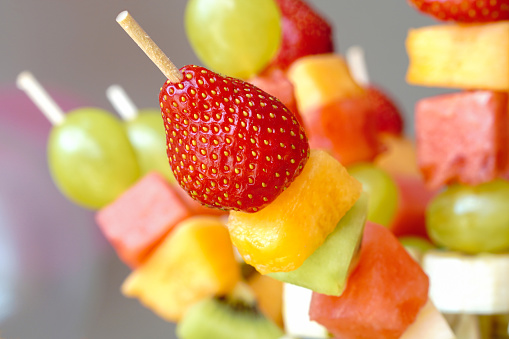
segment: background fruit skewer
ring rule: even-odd
[[[17,82],[17,86],[26,93],[51,123],[53,125],[59,125],[65,120],[65,114],[37,80],[30,71],[24,71],[18,75]]]
[[[139,176],[139,166],[122,124],[106,111],[96,108],[83,108],[72,111],[65,115],[34,77],[29,72],[22,72],[18,78],[18,86],[27,93],[41,110],[54,125],[48,141],[48,158],[49,166],[53,179],[63,194],[73,201],[83,206],[94,209],[99,208],[109,203],[132,184]]]
[[[117,112],[122,118],[125,121],[129,121],[135,119],[138,114],[139,110],[135,104],[128,95],[122,86],[114,84],[108,87],[106,91],[106,95],[108,99]]]
[[[507,205],[505,194],[507,181],[497,178],[507,170],[507,92],[508,86],[506,46],[509,40],[507,17],[509,10],[508,1],[461,1],[461,9],[455,1],[412,1],[419,10],[440,20],[456,22],[451,25],[438,25],[410,30],[407,40],[407,50],[411,61],[406,75],[408,82],[416,85],[460,88],[463,92],[421,100],[416,107],[416,128],[419,164],[428,184],[445,189],[430,202],[427,214],[427,229],[432,240],[445,247],[445,251],[431,251],[424,255],[423,266],[431,281],[430,295],[442,312],[468,313],[461,318],[470,318],[471,335],[493,338],[495,334],[479,329],[479,319],[476,314],[508,313],[507,284],[502,281],[507,278],[507,243],[497,243],[501,239],[506,240],[509,229],[503,219]],[[459,275],[455,271],[474,277],[451,282]],[[445,140],[450,146],[442,147]],[[476,24],[462,25],[466,22]]]
[[[106,89],[106,95],[118,114],[122,117],[127,133],[136,155],[140,169],[140,176],[144,176],[153,171],[156,171],[163,175],[169,182],[174,183],[175,179],[168,164],[168,159],[166,153],[166,137],[163,124],[161,122],[161,114],[159,109],[150,109],[150,108],[139,110],[134,103],[121,86],[117,85],[112,85]]]

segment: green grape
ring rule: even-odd
[[[112,201],[139,178],[139,169],[134,152],[122,123],[106,111],[94,108],[82,108],[69,113],[62,124],[55,126],[51,132],[48,144],[48,162],[53,179],[61,191],[71,200],[83,206],[95,209],[100,208]]]
[[[438,195],[431,201],[426,213],[426,226],[430,237],[436,244],[450,249],[472,254],[483,252],[490,252],[494,253],[509,250],[509,181],[499,179],[494,181],[476,186],[470,186],[457,184],[449,187]]]
[[[388,173],[372,164],[365,163],[351,166],[348,168],[348,172],[359,181],[362,183],[364,191],[368,193],[369,197],[368,212],[367,220],[389,227],[394,218],[398,205],[399,197],[399,191],[397,185]]]
[[[192,47],[199,58],[207,67],[216,72],[241,79],[248,79],[262,70],[271,60],[279,49],[281,38],[281,18],[279,10],[274,0],[189,0],[185,15],[185,25],[188,38]]]
[[[174,177],[172,173],[166,153],[166,137],[160,111],[156,109],[140,110],[135,118],[126,122],[126,127],[128,135],[137,157],[140,168],[141,176],[153,171],[157,171],[170,181],[175,181]]]
[[[425,239],[421,237],[413,236],[404,236],[406,237],[402,237],[398,238],[398,239],[402,245],[406,248],[411,248],[423,253],[436,248],[432,243]]]

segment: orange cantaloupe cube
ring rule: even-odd
[[[297,269],[324,242],[326,238],[335,228],[339,221],[361,196],[362,186],[356,179],[349,175],[345,168],[327,152],[320,150],[311,150],[310,157],[302,172],[286,190],[269,205],[257,213],[250,213],[231,211],[228,220],[228,226],[232,241],[245,261],[263,274],[274,272],[287,272]]]

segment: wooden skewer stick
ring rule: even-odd
[[[123,120],[127,121],[132,120],[138,115],[138,109],[134,103],[127,94],[123,88],[119,85],[114,84],[108,87],[106,91],[106,95],[108,99],[116,111],[121,116]]]
[[[369,85],[370,82],[367,70],[363,48],[359,46],[352,46],[347,50],[346,55],[347,62],[350,70],[355,81],[360,85],[365,86]]]
[[[123,11],[117,16],[116,20],[127,33],[138,45],[161,71],[168,79],[172,83],[180,83],[183,79],[183,75],[179,70],[170,60],[165,54],[155,43],[127,11]]]
[[[30,71],[24,71],[18,75],[16,83],[18,88],[24,91],[27,95],[53,125],[59,125],[65,120],[65,114],[48,93],[36,79]]]

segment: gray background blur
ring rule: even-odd
[[[112,110],[104,95],[105,89],[112,83],[121,84],[139,107],[157,107],[159,89],[165,78],[115,22],[116,14],[127,8],[178,67],[193,63],[200,64],[187,43],[183,25],[184,0],[0,0],[0,88],[12,88],[19,72],[28,69],[46,86],[75,94],[83,102]],[[160,320],[136,301],[123,298],[120,294],[119,287],[129,271],[115,256],[97,230],[91,212],[84,211],[61,198],[53,186],[45,167],[44,136],[36,148],[30,144],[20,147],[24,139],[10,127],[8,114],[13,113],[0,105],[0,171],[7,164],[2,152],[14,149],[19,153],[30,154],[31,160],[37,161],[30,170],[40,172],[41,176],[34,179],[34,187],[44,181],[40,201],[54,195],[57,207],[52,210],[52,218],[70,233],[65,246],[69,254],[57,253],[62,235],[44,231],[49,243],[39,240],[40,253],[47,251],[81,258],[70,271],[58,271],[58,279],[51,276],[43,279],[34,273],[24,275],[12,289],[18,293],[14,296],[4,292],[2,305],[2,278],[5,286],[9,276],[2,276],[0,259],[0,336],[4,339],[68,339],[173,338],[173,325]],[[360,45],[365,48],[368,69],[372,82],[385,87],[400,104],[406,118],[408,135],[413,133],[413,106],[419,98],[433,95],[441,91],[410,86],[405,83],[405,73],[408,62],[404,45],[407,29],[435,23],[430,19],[420,15],[407,5],[406,0],[310,0],[334,25],[337,50],[343,52],[352,45]],[[43,230],[43,221],[36,219],[24,222],[24,228],[36,230]],[[39,112],[25,112],[26,129],[34,128],[30,116]],[[0,231],[15,225],[4,221],[0,217]],[[36,199],[35,188],[24,185],[23,189]],[[25,178],[7,177],[4,182],[25,182]],[[37,124],[48,132],[50,127],[46,121],[39,119]],[[0,187],[0,203],[2,193],[7,196],[6,184]],[[5,300],[17,306],[9,309]],[[32,286],[24,289],[18,286],[26,284]],[[34,199],[33,205],[41,202]]]

